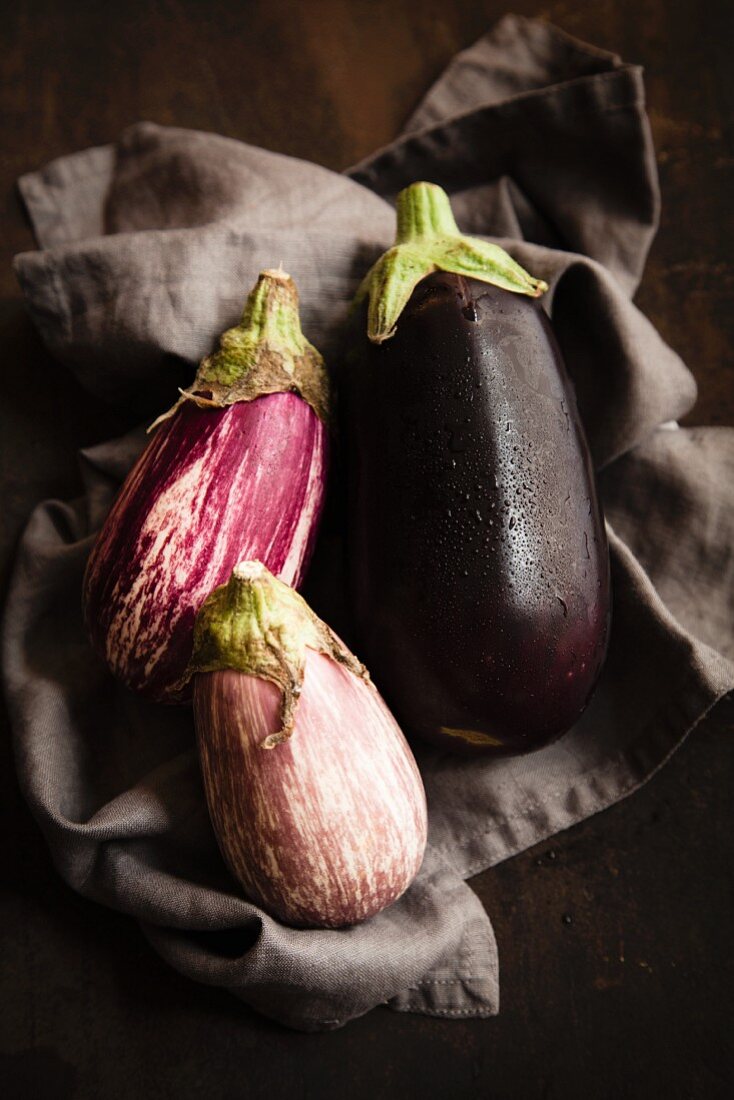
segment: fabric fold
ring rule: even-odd
[[[351,177],[389,199],[415,179],[425,178],[448,189],[460,224],[469,232],[510,235],[514,227],[506,220],[487,228],[481,214],[497,205],[491,199],[502,179],[509,176],[529,199],[533,214],[520,220],[525,237],[538,243],[587,255],[606,266],[630,296],[638,284],[659,218],[660,199],[652,138],[645,110],[642,70],[581,42],[550,25],[509,14],[470,49],[459,54],[420,105],[401,136],[348,170]]]
[[[422,982],[474,982],[473,1012],[480,1015],[496,1012],[496,948],[491,926],[480,902],[449,864],[431,849],[410,891],[388,910],[363,925],[337,932],[303,932],[284,927],[240,897],[223,864],[209,822],[194,744],[193,718],[189,709],[155,707],[109,682],[109,673],[88,651],[78,593],[90,543],[85,515],[86,501],[68,505],[47,501],[34,512],[23,538],[5,620],[3,666],[10,689],[11,715],[24,794],[46,838],[57,869],[70,886],[88,898],[134,916],[145,925],[147,938],[181,971],[202,982],[223,985],[271,1017],[306,1029],[335,1027],[412,987],[411,1004],[421,1004]],[[102,513],[106,512],[125,468],[114,468],[122,453],[133,459],[141,433],[120,446],[102,445],[98,461],[93,450],[86,454],[88,485],[97,469],[108,474]],[[216,956],[195,934],[230,930],[246,944],[255,925],[262,930],[255,948],[243,948],[239,960]]]

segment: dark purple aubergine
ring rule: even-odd
[[[366,278],[363,292],[370,295],[369,317],[364,305],[358,312],[351,354],[344,371],[345,420],[350,450],[350,585],[360,652],[405,729],[455,751],[523,752],[542,746],[568,730],[587,706],[605,657],[610,611],[608,550],[589,453],[574,396],[549,320],[536,298],[544,287],[484,242],[459,236],[444,192],[420,183],[398,196],[399,243]],[[422,244],[429,250],[429,275],[419,261]],[[407,241],[411,251],[406,263],[398,253]],[[435,269],[451,264],[454,273]]]

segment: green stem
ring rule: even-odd
[[[187,400],[203,407],[223,407],[241,401],[250,401],[269,393],[298,392],[325,423],[329,417],[329,383],[322,357],[303,335],[300,323],[298,294],[294,281],[281,269],[261,271],[255,286],[249,294],[240,323],[222,334],[219,349],[201,361],[193,385],[183,392],[175,406],[157,420],[153,426],[168,418]]]
[[[443,189],[435,185],[424,183],[415,183],[401,192],[397,201],[397,222],[396,245],[424,239],[459,236],[460,232],[453,215],[448,196]]]
[[[293,375],[296,362],[304,353],[308,345],[301,329],[296,288],[291,278],[281,270],[267,270],[260,273],[257,283],[248,296],[241,323],[223,334],[219,351],[205,361],[206,367],[202,374],[202,380],[230,385],[253,368],[259,355],[265,350],[282,356],[284,370]]]
[[[370,681],[366,670],[323,621],[319,619],[299,594],[277,578],[259,561],[246,561],[236,566],[228,582],[211,593],[201,606],[195,622],[193,652],[184,683],[197,673],[232,669],[275,683],[281,690],[281,728],[264,739],[263,748],[272,748],[288,739],[292,733],[304,678],[307,648],[325,654],[361,678]]]
[[[493,284],[514,293],[538,297],[549,288],[544,281],[533,277],[496,244],[461,234],[456,224],[447,194],[435,184],[418,181],[404,190],[397,196],[397,232],[395,245],[380,257],[362,282],[355,298],[355,305],[368,296],[368,337],[373,342],[382,343],[394,334],[399,319],[417,283],[434,271],[445,271]]]

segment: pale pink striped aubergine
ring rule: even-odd
[[[249,297],[241,324],[222,335],[220,349],[201,364],[193,386],[159,423],[155,435],[125,481],[91,552],[84,582],[84,613],[92,643],[116,676],[131,689],[162,703],[188,700],[184,674],[191,655],[195,614],[209,593],[228,578],[237,561],[256,556],[288,584],[299,586],[311,552],[324,500],[328,457],[328,385],[322,358],[300,333],[297,292],[291,279],[281,271],[263,272]]]
[[[192,670],[194,674],[194,714],[205,789],[212,823],[223,857],[248,898],[285,923],[298,927],[340,927],[357,923],[384,909],[407,889],[421,865],[426,841],[426,801],[419,772],[406,740],[362,665],[295,592],[274,578],[259,562],[246,562],[236,568],[228,584],[211,595],[198,616]]]

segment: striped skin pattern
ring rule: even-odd
[[[194,619],[200,605],[215,587],[227,581],[236,562],[256,557],[288,584],[298,587],[310,555],[324,501],[328,442],[327,430],[308,404],[294,393],[277,393],[218,409],[202,409],[189,402],[163,423],[125,481],[91,553],[84,582],[84,613],[92,642],[118,679],[155,701],[176,702],[183,698],[177,687],[191,656]]]
[[[264,738],[279,727],[280,693],[274,684],[231,669],[196,676],[194,691],[194,709],[202,770],[210,815],[223,856],[247,896],[287,924],[303,927],[339,927],[360,922],[388,906],[406,890],[420,868],[426,843],[426,801],[421,779],[411,752],[398,725],[374,688],[328,657],[309,649],[294,731],[290,739],[270,750],[260,747]]]

